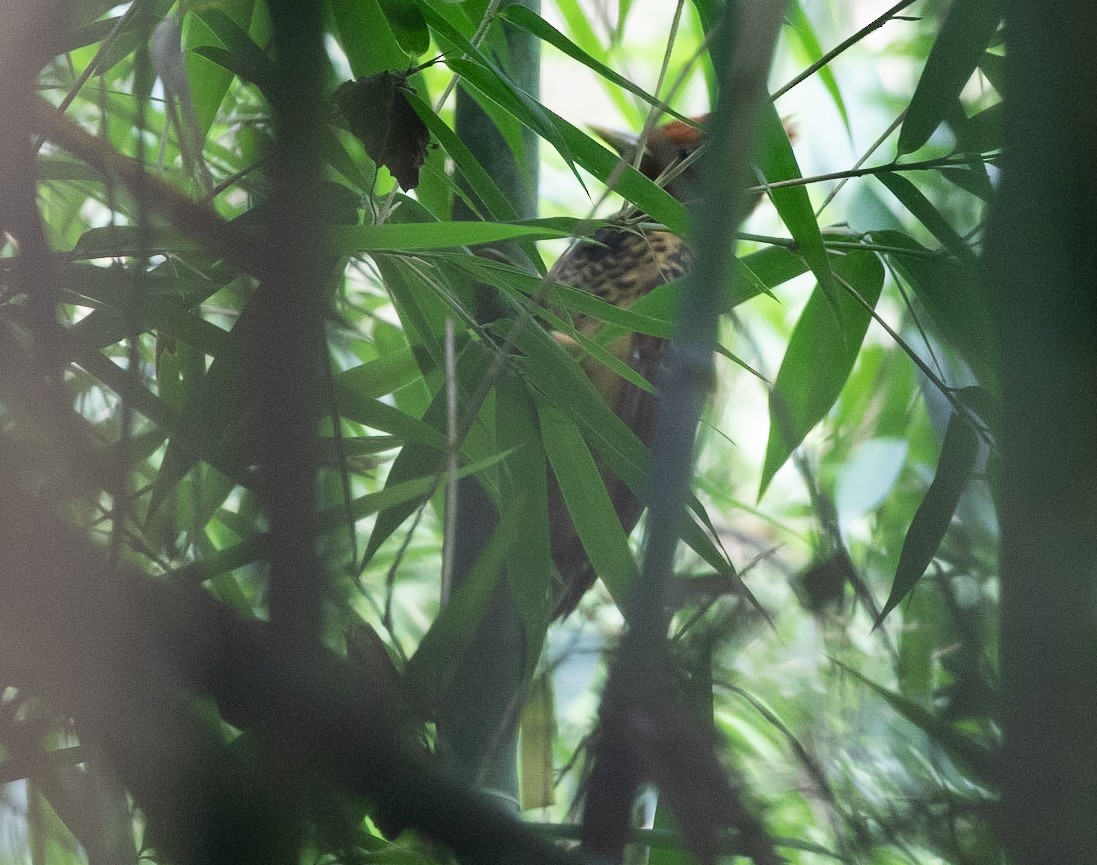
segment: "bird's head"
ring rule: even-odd
[[[677,119],[655,128],[648,137],[640,163],[640,171],[654,181],[665,171],[682,162],[695,152],[702,142],[702,126],[708,115],[694,119],[694,126]],[[695,161],[666,183],[665,189],[680,200],[685,201],[695,197],[699,189],[699,163]],[[639,136],[598,127],[591,128],[627,161],[633,162],[639,141]]]

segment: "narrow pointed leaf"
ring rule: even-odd
[[[975,262],[976,256],[946,219],[922,193],[918,188],[905,177],[897,173],[885,173],[877,175],[880,182],[887,187],[911,214],[922,223],[939,242],[962,262],[972,266]]]
[[[443,444],[442,450],[412,442],[404,447],[390,469],[385,486],[398,484],[414,477],[436,474],[443,469],[444,446],[447,417],[446,394],[443,390],[436,394],[423,419],[423,423],[439,431]],[[381,512],[377,518],[360,566],[365,568],[379,548],[419,506],[420,501],[406,500]],[[458,386],[469,392],[483,378],[491,359],[490,353],[480,344],[471,343],[458,355],[457,372]]]
[[[203,133],[208,131],[231,83],[232,77],[222,68],[194,58],[201,55],[200,46],[214,46],[215,39],[234,52],[242,51],[245,42],[257,48],[245,32],[252,15],[254,0],[227,0],[215,9],[204,9],[185,17],[183,46],[188,79],[197,117]]]
[[[555,803],[554,751],[555,717],[551,672],[547,670],[533,679],[529,689],[529,694],[523,707],[520,724],[520,738],[521,806],[523,810],[549,807]]]
[[[989,788],[996,789],[1000,783],[999,757],[991,750],[966,736],[952,724],[939,718],[917,702],[875,683],[856,670],[840,661],[833,661],[850,675],[864,684],[891,706],[896,712],[923,732],[952,758],[972,771],[975,777]]]
[[[923,146],[944,119],[979,63],[998,26],[1001,16],[1000,0],[955,0],[949,8],[925,65],[911,101],[898,140],[899,155],[913,152]]]
[[[814,426],[825,416],[839,396],[853,366],[871,319],[869,312],[844,290],[834,309],[818,287],[808,302],[794,330],[770,397],[770,429],[759,495],[763,495],[774,475]],[[868,252],[856,252],[835,260],[834,270],[853,287],[868,304],[874,307],[883,285],[884,270],[876,255]]]
[[[506,371],[501,377],[496,389],[496,436],[499,448],[510,453],[500,474],[500,495],[504,510],[512,508],[518,510],[521,529],[515,536],[508,550],[506,572],[513,598],[522,620],[526,636],[526,661],[524,675],[528,681],[534,674],[544,642],[551,612],[549,604],[554,571],[551,555],[549,519],[547,501],[547,464],[536,423],[534,402],[523,381],[515,374]]]
[[[418,57],[428,50],[430,43],[430,33],[422,14],[414,0],[380,0],[380,7],[398,44],[412,58]]]
[[[525,223],[451,222],[423,223],[387,223],[383,225],[351,226],[334,226],[327,233],[332,255],[349,256],[364,252],[385,250],[405,252],[415,250],[440,249],[492,243],[515,238],[525,238],[542,240],[565,238],[570,235],[567,231],[539,221],[532,221]]]
[[[489,215],[501,220],[513,220],[519,218],[516,210],[499,188],[489,173],[480,164],[471,150],[422,98],[415,94],[407,94],[407,100],[430,131],[433,137],[454,162],[456,167],[489,210]]]
[[[430,717],[435,712],[463,661],[476,633],[493,588],[505,563],[507,553],[520,526],[521,509],[511,509],[502,513],[495,532],[466,579],[455,591],[423,638],[407,666],[404,679],[420,708]]]
[[[915,515],[904,542],[891,592],[873,627],[878,627],[888,615],[910,592],[929,566],[938,550],[951,521],[960,497],[967,486],[978,450],[978,439],[968,420],[954,414],[949,421],[935,477]]]
[[[811,63],[818,61],[823,57],[824,53],[814,29],[799,0],[794,0],[790,5],[790,25],[787,30],[791,37],[799,42],[804,54]],[[816,74],[831,98],[849,135],[851,131],[849,116],[836,79],[831,68],[827,65],[819,68]]]
[[[619,521],[598,467],[582,435],[563,411],[548,401],[541,401],[537,407],[545,451],[557,479],[570,516],[594,570],[606,585],[618,605],[623,606],[628,588],[637,572],[636,564],[628,545],[627,537]]]
[[[364,495],[354,500],[348,505],[340,504],[320,511],[316,518],[320,532],[345,530],[348,516],[355,521],[411,503],[415,504],[429,491],[435,479],[432,475],[421,476],[388,485],[381,491]],[[201,582],[260,560],[265,556],[270,534],[265,532],[253,536],[238,544],[222,549],[179,571],[178,575],[194,582]],[[493,467],[509,454],[502,452],[488,459],[460,468],[457,473],[458,479]],[[221,511],[222,520],[229,515]]]
[[[327,0],[334,17],[340,40],[355,77],[366,76],[383,70],[402,69],[408,64],[408,55],[397,40],[377,0]]]
[[[971,366],[980,382],[994,390],[998,372],[992,360],[998,356],[997,338],[992,323],[994,319],[990,313],[990,300],[985,283],[978,270],[953,259],[930,255],[928,250],[907,235],[897,231],[882,231],[871,234],[873,241],[897,250],[904,249],[912,253],[888,252],[887,260],[909,284],[932,318],[934,324]]]
[[[834,280],[830,262],[806,187],[800,185],[769,190],[769,195],[779,215],[798,246],[798,250],[814,274],[825,297],[833,308],[837,307],[839,290]],[[759,167],[765,180],[770,183],[801,178],[801,173],[788,134],[775,107],[767,101],[759,113]]]
[[[669,114],[683,121],[689,121],[687,117],[665,106],[663,102],[645,91],[629,79],[622,76],[578,46],[562,33],[542,18],[526,7],[518,4],[504,6],[500,16],[530,33],[575,60],[581,63],[616,86],[629,92],[643,100],[650,105],[664,109]]]

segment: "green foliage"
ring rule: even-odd
[[[945,15],[882,21],[883,49],[863,38],[830,62],[823,51],[854,31],[841,3],[831,17],[795,3],[773,77],[791,77],[798,60],[822,66],[765,110],[756,129],[759,207],[743,230],[725,290],[721,372],[699,438],[695,489],[676,566],[672,647],[686,703],[720,739],[722,754],[750,791],[749,804],[788,860],[999,862],[988,812],[998,791],[997,520],[988,477],[999,459],[997,341],[982,273],[981,227],[994,198],[1001,131],[997,2],[956,0]],[[376,631],[414,706],[430,719],[468,650],[496,579],[505,573],[525,627],[525,673],[539,677],[528,719],[525,776],[554,825],[541,834],[573,837],[566,801],[580,789],[602,660],[565,649],[585,640],[612,647],[621,631],[620,605],[639,570],[637,544],[620,529],[600,465],[646,496],[651,468],[648,450],[598,395],[580,360],[653,387],[611,352],[612,339],[627,333],[672,336],[681,284],[668,283],[625,309],[543,279],[560,240],[589,236],[612,217],[590,203],[606,185],[646,220],[688,235],[691,211],[601,143],[576,105],[527,94],[506,72],[504,26],[541,40],[546,64],[602,98],[637,128],[653,105],[681,118],[705,113],[712,69],[696,53],[724,5],[694,0],[670,45],[637,0],[606,22],[579,0],[548,1],[541,17],[524,7],[444,0],[327,0],[324,20],[331,53],[354,77],[405,71],[438,54],[443,61],[410,75],[409,104],[432,135],[417,191],[403,190],[368,156],[330,100],[313,135],[326,175],[313,194],[324,279],[296,287],[293,303],[324,307],[324,362],[305,384],[316,399],[316,551],[325,568],[325,646],[343,657],[349,632],[364,624]],[[8,492],[48,504],[96,544],[109,568],[133,567],[166,586],[198,586],[252,625],[269,619],[271,534],[257,444],[271,435],[259,385],[288,346],[270,343],[263,244],[278,224],[272,103],[285,83],[266,4],[242,0],[82,5],[70,27],[51,23],[53,53],[34,68],[35,172],[5,182],[0,271],[0,448]],[[137,808],[96,758],[73,752],[83,733],[38,698],[34,679],[0,679],[0,779],[29,782],[3,800],[26,834],[17,857],[45,865],[165,856],[132,820],[113,849],[77,818],[57,778],[102,776],[102,789],[75,788],[87,807]],[[542,219],[520,220],[492,172],[453,131],[452,87],[469,92],[515,148],[525,128],[545,143]],[[336,816],[317,817],[316,860],[425,862],[441,857],[426,826],[392,844],[364,814],[358,789],[344,800],[312,791]],[[184,59],[212,191],[184,154],[185,123],[171,122],[165,102],[135,92],[148,35],[167,14],[182,16]],[[477,480],[502,517],[468,582],[439,610],[445,488],[465,476]],[[547,467],[603,586],[545,639],[555,578],[550,563]],[[652,831],[640,836],[655,862],[689,862],[690,852],[659,798]],[[883,54],[903,55],[910,99],[865,88],[859,68]],[[48,279],[23,266],[36,249],[11,197],[20,190],[36,203],[48,246]],[[237,721],[209,699],[200,705],[202,736],[239,742]],[[837,562],[823,603],[808,585],[813,566]],[[868,144],[888,122],[896,159],[884,162]],[[452,220],[454,199],[466,199],[480,221]],[[189,707],[205,689],[186,681],[175,696]],[[349,731],[329,749],[358,759]],[[575,330],[573,315],[604,323],[596,334]],[[329,97],[346,74],[324,69]],[[430,740],[420,717],[407,738]],[[742,837],[726,838],[724,852],[742,851]],[[233,759],[257,772],[251,753]],[[484,297],[500,314],[485,321]],[[794,111],[798,135],[781,123]]]

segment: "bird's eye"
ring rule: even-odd
[[[693,151],[687,148],[681,148],[678,152],[677,156],[680,161],[684,161],[686,159],[691,155]]]

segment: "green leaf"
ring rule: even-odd
[[[414,0],[380,0],[380,7],[398,44],[411,57],[418,57],[428,50],[430,43],[430,34],[423,16]]]
[[[584,315],[592,319],[615,325],[621,329],[608,337],[620,332],[635,332],[668,338],[674,329],[669,315],[644,314],[636,311],[636,303],[628,307],[620,307],[609,303],[587,291],[556,283],[545,286],[543,278],[513,266],[481,257],[445,254],[431,257],[469,273],[479,280],[517,297],[538,298],[544,286],[547,289],[546,300],[555,307]],[[607,337],[600,331],[598,336],[603,345]]]
[[[433,486],[436,478],[431,474],[388,485],[382,491],[361,496],[348,505],[340,504],[320,511],[316,518],[320,532],[345,531],[347,516],[356,521],[400,507],[409,503],[414,507]],[[201,582],[260,560],[265,556],[270,533],[261,533],[233,546],[222,549],[180,572],[195,582]],[[459,469],[457,473],[458,479],[492,468],[508,454],[500,453],[490,458]]]
[[[789,11],[789,26],[785,31],[798,41],[804,54],[811,64],[820,60],[824,54],[814,29],[799,0],[792,0]],[[848,134],[852,133],[848,113],[834,74],[829,64],[819,68],[816,73],[830,96],[840,116]]]
[[[355,77],[359,78],[385,70],[402,70],[407,67],[409,58],[390,27],[389,20],[383,12],[377,0],[327,0],[334,17],[340,41]]]
[[[932,253],[905,234],[895,231],[878,231],[871,234],[873,241],[895,249],[908,249],[911,255],[891,251],[887,255],[888,261],[909,284],[942,334],[956,349],[975,372],[980,383],[995,391],[997,380],[997,370],[993,359],[998,357],[997,340],[985,284],[979,270]]]
[[[898,155],[911,153],[924,145],[949,112],[980,61],[997,28],[1001,17],[1000,0],[955,0],[949,8],[930,53],[909,106],[898,140]]]
[[[552,113],[515,84],[494,64],[489,61],[479,63],[473,60],[454,57],[446,59],[446,64],[456,73],[461,76],[462,86],[470,86],[497,105],[523,125],[535,132],[555,148],[582,185],[582,179],[575,168],[575,161],[566,139],[562,137],[552,120]]]
[[[172,253],[204,252],[201,242],[186,237],[167,227],[157,226],[147,233],[138,230],[137,226],[106,226],[85,230],[69,254],[70,260],[81,260],[102,259]]]
[[[568,56],[578,61],[620,88],[629,92],[653,106],[661,108],[671,115],[683,121],[690,121],[687,117],[665,106],[663,102],[647,92],[630,80],[620,75],[579,47],[558,30],[528,8],[518,4],[504,6],[500,16],[556,48]]]
[[[987,51],[980,59],[979,68],[999,94],[1005,94],[1005,59],[1003,55]]]
[[[543,328],[527,327],[518,335],[517,347],[525,354],[530,384],[567,414],[598,454],[600,460],[642,500],[646,497],[649,460],[648,450],[637,437],[608,406],[577,362]],[[714,530],[708,534],[692,519],[685,524],[683,539],[700,557],[721,574],[733,572],[726,555],[713,540]],[[693,497],[689,506],[707,525],[711,526],[703,506]]]
[[[74,359],[80,366],[106,386],[125,398],[136,411],[155,423],[170,435],[176,435],[182,438],[187,437],[183,416],[165,400],[142,386],[128,373],[98,351],[90,350],[75,353]]]
[[[760,499],[776,472],[803,441],[808,432],[826,415],[837,399],[852,369],[871,319],[870,313],[845,290],[840,296],[835,311],[817,287],[795,327],[770,397],[770,429],[759,494]],[[834,269],[873,308],[882,290],[884,270],[876,255],[869,252],[855,252],[835,260]]]
[[[421,375],[412,351],[409,347],[403,351],[387,353],[376,359],[344,371],[337,376],[337,387],[346,393],[353,395],[353,399],[374,399],[393,392],[417,379]]]
[[[501,374],[496,391],[496,436],[499,448],[508,451],[509,455],[500,474],[500,497],[504,511],[513,508],[520,511],[519,519],[522,529],[514,538],[507,555],[507,576],[514,601],[522,620],[526,637],[525,680],[532,678],[538,663],[551,613],[549,606],[554,570],[551,554],[548,506],[547,464],[535,418],[534,401],[525,384],[517,375],[508,371]]]
[[[423,424],[437,431],[441,438],[442,448],[432,447],[420,442],[406,444],[391,466],[385,486],[398,484],[414,477],[432,474],[436,476],[442,470],[445,445],[445,433],[447,422],[447,396],[444,389],[436,394],[422,420]],[[380,547],[418,507],[421,502],[414,500],[406,500],[393,507],[386,509],[378,515],[360,565],[364,569]],[[464,393],[472,392],[483,378],[491,361],[491,353],[480,343],[470,343],[459,353],[457,361],[457,380]]]
[[[1000,783],[997,755],[989,749],[967,737],[951,724],[938,718],[918,703],[875,683],[856,670],[837,660],[832,659],[834,663],[868,687],[889,704],[896,712],[923,732],[955,761],[968,768],[979,782],[993,789]]]
[[[238,39],[233,40],[233,47],[224,47],[213,43],[201,44],[192,49],[193,54],[206,60],[215,65],[221,76],[230,82],[234,74],[243,81],[253,84],[264,94],[269,95],[277,80],[278,72],[276,66],[259,47],[241,32]]]
[[[430,105],[413,92],[406,96],[409,103],[445,152],[453,159],[455,166],[488,209],[490,216],[502,220],[514,220],[519,217],[512,204],[502,192],[490,174],[480,164],[471,150],[433,110]]]
[[[520,742],[521,804],[522,810],[549,807],[555,803],[554,793],[555,789],[554,754],[555,720],[551,670],[546,670],[532,679],[522,711],[520,723]]]
[[[245,307],[229,336],[229,343],[212,362],[201,384],[192,395],[181,415],[183,422],[170,432],[170,439],[154,483],[148,509],[148,518],[152,518],[168,494],[199,461],[207,461],[233,477],[241,477],[242,466],[236,465],[239,450],[233,445],[247,436],[246,425],[255,412],[243,386],[245,360],[258,343],[259,312],[257,302]]]
[[[613,190],[649,216],[677,234],[684,235],[687,230],[687,220],[685,208],[680,202],[645,176],[628,165],[622,163],[621,157],[559,116],[549,112],[557,128],[567,143],[577,163],[605,183],[615,174]]]
[[[804,273],[809,268],[804,259],[783,246],[770,246],[742,257],[738,261],[746,269],[763,285],[770,289],[774,288]],[[732,305],[733,307],[757,295],[760,291],[755,290],[750,286],[734,285],[733,290]]]
[[[951,521],[960,497],[966,488],[978,453],[978,438],[967,419],[953,413],[948,425],[935,477],[917,511],[904,541],[895,577],[890,594],[874,625],[878,628],[888,614],[908,595],[929,566],[937,552]]]
[[[341,417],[394,436],[405,444],[417,444],[440,452],[444,447],[445,435],[435,428],[378,399],[369,398],[356,393],[337,377],[336,386]]]
[[[971,167],[947,167],[939,170],[940,175],[951,183],[988,203],[992,200],[994,192],[993,184],[982,165]]]
[[[1000,102],[952,125],[959,150],[966,153],[978,154],[996,150],[1001,147],[1003,138],[1002,125],[1003,127],[1005,103]],[[977,163],[982,166],[981,160]]]
[[[84,346],[99,349],[119,342],[129,336],[135,323],[138,333],[155,330],[186,343],[209,355],[215,356],[228,348],[230,338],[223,330],[195,315],[178,303],[167,299],[145,297],[140,304],[140,321],[134,322],[131,315],[114,308],[105,308],[94,311],[71,328],[69,334]]]
[[[975,254],[932,203],[905,177],[898,173],[883,172],[877,175],[877,179],[894,194],[907,210],[925,226],[941,244],[960,260],[969,265],[974,265],[976,260]]]
[[[570,231],[559,227],[560,221],[531,220],[523,223],[455,222],[414,223],[355,226],[335,226],[326,230],[330,254],[340,256],[350,256],[365,252],[387,250],[398,252],[459,247],[491,243],[517,238],[525,238],[541,240],[570,237]]]
[[[204,57],[203,53],[195,49],[214,46],[214,40],[219,41],[233,53],[242,53],[245,60],[253,59],[250,52],[254,49],[266,58],[246,33],[252,15],[254,0],[225,0],[217,8],[205,9],[184,18],[183,50],[191,56],[186,57],[187,75],[197,117],[203,133],[208,132],[233,78],[221,65],[212,65],[202,60],[194,60],[195,56]]]
[[[550,334],[537,327],[527,327],[517,336],[517,346],[525,356],[528,379],[532,387],[552,400],[558,408],[568,413],[610,468],[634,490],[642,490],[647,478],[648,452],[638,438],[609,407],[579,365]]]
[[[589,560],[619,606],[623,607],[627,592],[637,572],[636,563],[598,467],[583,437],[574,424],[562,410],[547,400],[538,401],[538,412],[544,449],[556,477],[569,514]]]
[[[472,642],[509,550],[520,527],[521,508],[512,508],[502,513],[496,530],[465,581],[454,592],[421,641],[405,670],[404,679],[420,708],[428,717],[432,717],[450,685]]]
[[[814,274],[825,298],[833,309],[837,309],[839,291],[832,275],[830,262],[806,187],[798,185],[769,190],[769,195],[783,222],[798,246],[798,250]],[[801,173],[787,133],[775,107],[767,101],[758,115],[760,145],[759,167],[766,182],[775,182],[801,178]]]

